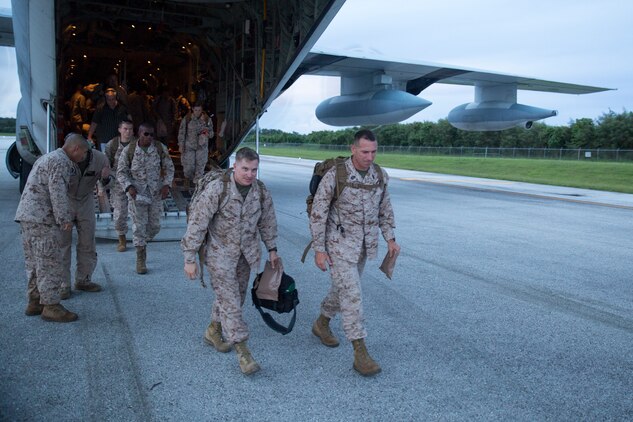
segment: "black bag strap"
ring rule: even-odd
[[[262,309],[261,306],[256,303],[253,304],[257,309],[261,315],[263,320],[270,328],[279,333],[285,335],[291,332],[295,324],[296,320],[296,308],[298,304],[298,300],[293,301],[293,315],[287,327],[284,326],[275,321],[273,317]]]

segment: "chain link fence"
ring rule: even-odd
[[[552,159],[563,160],[608,161],[633,161],[633,150],[617,149],[580,149],[548,148],[507,148],[485,147],[440,147],[418,146],[378,146],[379,153],[430,155],[462,156],[467,157],[492,158]],[[290,143],[268,143],[260,145],[269,148],[297,148],[313,150],[340,151],[349,151],[349,145],[333,145]]]

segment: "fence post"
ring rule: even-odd
[[[582,149],[578,148],[578,153],[577,158],[578,162],[580,160],[580,156],[581,150]]]

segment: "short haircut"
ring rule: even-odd
[[[356,145],[357,145],[361,139],[365,139],[369,141],[376,142],[376,138],[374,134],[371,130],[366,129],[362,129],[362,130],[357,131],[354,136],[354,141],[352,142]]]
[[[138,129],[140,134],[141,128],[156,130],[155,129],[155,127],[153,123],[149,122],[142,122],[144,123],[140,124]]]
[[[64,148],[70,148],[76,146],[80,146],[87,150],[91,148],[91,146],[87,140],[80,134],[72,132],[67,135],[64,140]]]
[[[236,161],[239,161],[244,159],[248,161],[252,161],[255,160],[259,161],[259,154],[254,150],[248,147],[244,147],[237,151],[236,156]]]
[[[119,123],[118,127],[120,128],[124,124],[128,124],[133,125],[133,122],[131,120],[127,119],[122,119]]]

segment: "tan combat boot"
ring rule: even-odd
[[[76,282],[74,286],[76,290],[79,290],[87,292],[98,292],[102,290],[102,288],[99,284],[92,282],[89,279],[82,282]]]
[[[329,347],[335,347],[339,346],[339,341],[333,334],[330,329],[329,324],[330,319],[322,314],[318,318],[314,323],[312,328],[312,332],[315,336],[319,337],[322,343],[323,344]]]
[[[219,352],[225,353],[230,351],[231,347],[229,343],[224,342],[222,338],[222,331],[220,322],[212,321],[206,330],[204,337],[204,341],[208,344],[212,346]]]
[[[358,339],[352,341],[354,352],[354,359],[353,368],[363,376],[371,376],[381,372],[380,366],[372,359],[367,350],[365,344],[364,339]]]
[[[250,375],[260,370],[260,367],[252,357],[248,348],[247,349],[246,341],[244,341],[235,344],[234,347],[237,354],[238,359],[240,368],[242,373],[246,375]]]
[[[139,274],[146,274],[147,272],[146,261],[146,247],[144,246],[137,246],[136,248],[137,252],[136,271]]]
[[[41,318],[46,321],[55,322],[70,322],[78,320],[78,315],[65,309],[61,304],[56,304],[54,305],[44,305],[43,310],[41,314]]]
[[[34,316],[42,314],[43,309],[44,305],[40,305],[39,298],[37,299],[29,299],[29,301],[25,311],[25,315],[30,316]]]
[[[119,235],[118,238],[117,252],[122,252],[126,251],[127,247],[126,246],[126,236],[124,235]]]
[[[60,290],[60,296],[61,300],[65,300],[70,298],[71,296],[71,290],[70,286],[62,286]]]

